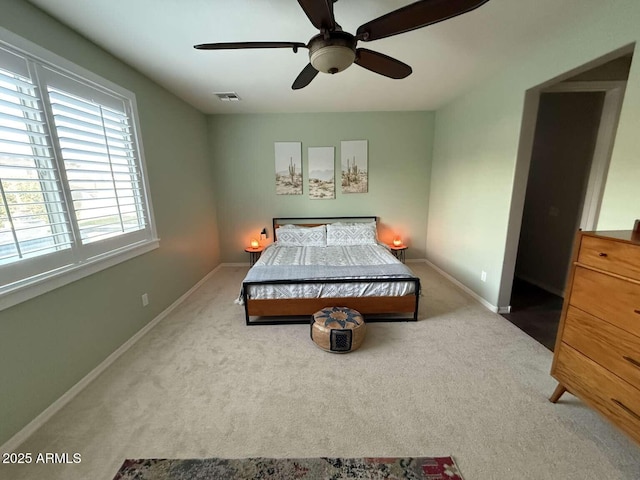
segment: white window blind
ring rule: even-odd
[[[70,193],[81,239],[85,244],[124,233],[144,229],[147,223],[142,200],[140,172],[135,163],[135,151],[132,143],[128,117],[125,112],[113,110],[50,87],[48,92]]]
[[[0,43],[0,297],[53,276],[100,260],[144,243],[156,241],[134,117],[134,99],[72,74]]]

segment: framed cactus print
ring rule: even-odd
[[[354,141],[341,141],[341,177],[342,193],[368,193],[368,145],[367,140],[356,140]]]
[[[312,199],[335,199],[335,147],[308,147],[308,154],[309,190],[309,197]]]
[[[303,191],[302,166],[302,155],[301,142],[274,142],[275,158],[275,182],[277,195],[302,195]]]

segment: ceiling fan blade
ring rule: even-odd
[[[298,2],[313,25],[320,30],[327,30],[331,31],[335,30],[336,25],[333,10],[333,0],[298,0]]]
[[[301,72],[296,79],[292,85],[292,89],[297,90],[306,87],[315,77],[319,72],[313,67],[310,62]]]
[[[358,28],[356,36],[359,40],[368,41],[375,40],[421,28],[468,12],[481,6],[489,0],[422,0],[396,10],[362,25]]]
[[[299,48],[307,48],[306,44],[299,42],[228,42],[224,43],[210,43],[194,45],[194,49],[205,50],[215,50],[238,49],[272,48],[293,48],[294,52]]]
[[[412,68],[408,65],[398,60],[381,53],[361,48],[356,49],[356,56],[355,63],[364,68],[379,74],[395,79],[401,79],[409,76],[412,72]]]

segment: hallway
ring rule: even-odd
[[[511,313],[501,315],[553,352],[563,303],[562,298],[516,277],[513,286],[511,302]]]

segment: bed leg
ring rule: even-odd
[[[243,301],[245,313],[245,322],[248,327],[250,325],[248,309],[248,296],[247,292],[249,287],[245,284],[243,284],[242,293],[243,297]]]
[[[417,321],[418,319],[419,301],[421,289],[420,280],[416,279],[414,287],[415,289],[416,300],[415,304],[415,308],[413,317],[413,321]]]

